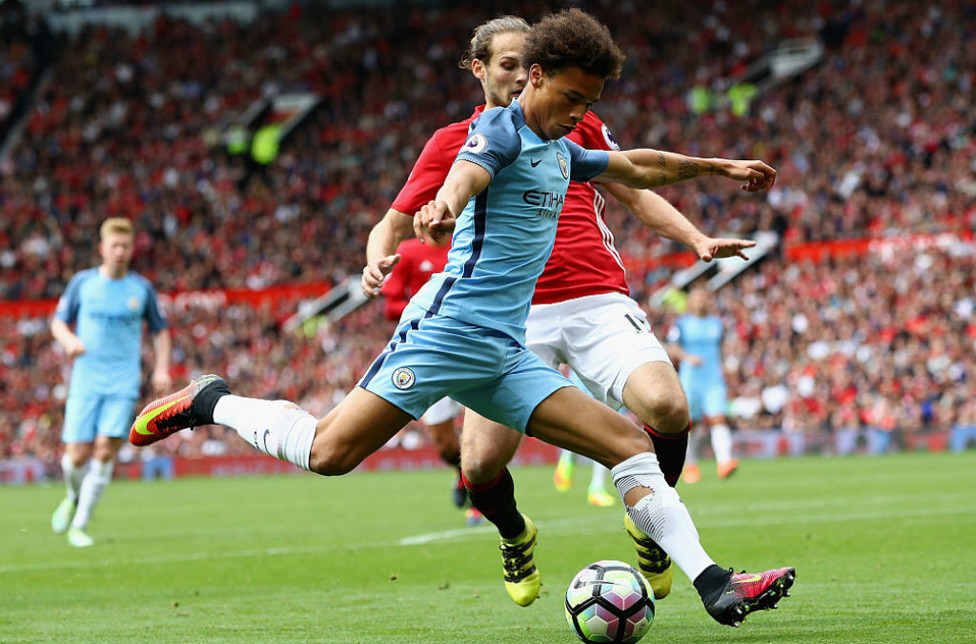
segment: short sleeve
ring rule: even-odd
[[[516,160],[521,150],[521,141],[511,113],[508,109],[499,107],[484,112],[473,124],[466,140],[457,156],[457,160],[464,160],[477,164],[494,177],[496,173]]]
[[[574,181],[583,182],[591,180],[605,171],[609,162],[608,152],[603,150],[588,150],[571,141],[567,140],[565,142],[571,161],[571,170],[570,179]]]
[[[55,309],[54,318],[60,320],[69,325],[73,324],[76,320],[78,315],[80,304],[80,288],[86,274],[84,273],[78,273],[70,280]]]
[[[160,306],[157,294],[154,288],[146,282],[148,291],[146,305],[145,318],[147,322],[148,328],[151,333],[157,333],[167,328],[169,325],[162,308]]]

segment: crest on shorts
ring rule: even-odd
[[[483,134],[477,133],[472,136],[467,140],[462,149],[462,152],[477,154],[485,150],[487,146],[487,140]]]
[[[401,390],[405,390],[411,388],[417,380],[414,373],[410,368],[402,367],[395,370],[392,375],[392,382],[395,387]]]
[[[561,153],[557,153],[557,158],[560,170],[564,179],[569,179],[569,166],[565,157]]]

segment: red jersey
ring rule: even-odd
[[[429,279],[434,273],[441,272],[446,265],[449,245],[439,247],[421,243],[419,239],[413,238],[403,241],[396,251],[401,255],[401,259],[388,276],[382,287],[382,293],[386,298],[384,306],[384,314],[387,319],[397,320],[411,298]]]
[[[542,275],[537,282],[532,304],[548,304],[608,292],[629,294],[623,263],[613,244],[613,235],[603,219],[605,200],[591,183],[570,182],[564,205],[559,218],[554,247]],[[435,197],[467,136],[470,124],[485,108],[481,106],[468,118],[437,130],[424,147],[406,183],[392,204],[392,208],[411,216]],[[567,138],[587,149],[614,150],[619,149],[606,125],[591,110]]]

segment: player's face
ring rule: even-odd
[[[706,291],[700,288],[696,288],[689,293],[688,302],[688,309],[691,314],[698,316],[703,316],[707,313],[708,305],[708,296]]]
[[[529,82],[533,85],[536,95],[532,108],[531,128],[546,139],[558,139],[570,133],[599,99],[606,81],[602,77],[587,73],[576,67],[569,68],[553,74],[547,74],[536,64],[529,71]]]
[[[522,65],[522,51],[526,36],[524,32],[508,32],[495,35],[492,40],[492,54],[490,60],[486,62],[475,59],[473,66],[474,75],[481,81],[485,96],[487,107],[507,106],[520,94],[526,83],[527,74]]]
[[[132,257],[134,244],[132,235],[124,233],[109,233],[100,243],[99,247],[105,269],[114,277],[122,276],[127,270]]]

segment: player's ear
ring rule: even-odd
[[[545,73],[539,64],[533,64],[528,71],[528,80],[534,87],[538,88],[541,84],[545,76]]]
[[[487,73],[486,66],[480,59],[475,58],[471,62],[471,70],[473,75],[480,81],[484,81]]]

